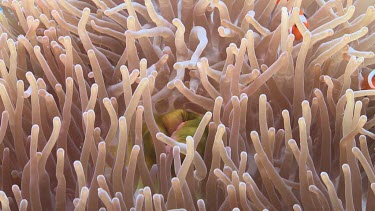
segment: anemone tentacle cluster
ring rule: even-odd
[[[2,210],[167,210],[172,209],[197,210],[375,210],[375,168],[373,164],[375,152],[375,90],[363,89],[362,84],[375,68],[375,0],[123,0],[2,0],[0,16],[0,201]],[[308,24],[300,20],[302,10]],[[181,116],[167,115],[180,110]],[[194,124],[185,123],[193,115]],[[300,40],[295,38],[294,31],[299,33]]]

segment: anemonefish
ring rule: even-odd
[[[300,32],[295,24],[289,29],[289,33],[293,33],[295,37],[295,41],[296,39],[297,41],[302,39],[303,37],[303,36]],[[300,10],[299,17],[301,21],[306,27],[307,29],[309,26],[306,15],[304,14],[303,10]],[[279,4],[280,0],[277,0],[277,4]]]
[[[304,37],[303,36],[298,29],[296,25],[297,24],[295,24],[291,27],[290,32],[294,34],[295,38],[295,40],[300,40]],[[308,29],[309,25],[307,21],[307,19],[303,11],[301,10],[299,14],[299,17],[301,21]]]
[[[195,132],[197,129],[203,116],[198,114],[181,109],[177,109],[170,112],[166,114],[159,116],[155,116],[155,120],[160,131],[169,136],[173,139],[181,143],[185,143],[187,136],[194,136]],[[145,124],[143,128],[143,140],[145,155],[146,162],[149,168],[156,163],[155,149],[154,148],[150,134]],[[208,130],[206,129],[196,149],[201,156],[203,156],[205,148],[206,141],[208,134]],[[169,153],[171,149],[169,145],[165,145],[165,149],[166,153]]]
[[[367,81],[366,79],[362,81],[361,85],[361,89],[364,90],[371,89],[375,89],[375,70],[372,70],[367,77]]]
[[[186,137],[194,135],[203,117],[201,115],[181,109],[177,109],[167,113],[163,115],[154,115],[156,124],[157,124],[159,131],[170,137],[176,141],[182,143],[186,143]],[[156,154],[151,135],[147,128],[145,122],[142,127],[143,146],[146,164],[149,169],[151,168],[153,164],[156,164]],[[208,134],[208,129],[206,128],[202,137],[196,149],[199,154],[203,157],[204,155],[205,147]],[[115,157],[117,152],[117,144],[109,147],[110,154]],[[126,162],[128,162],[132,147],[127,147],[127,155]],[[171,147],[165,144],[165,153],[171,153]],[[130,139],[128,144],[132,144],[131,143]]]

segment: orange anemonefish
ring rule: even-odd
[[[297,24],[295,24],[291,27],[290,32],[294,34],[295,38],[295,40],[300,40],[304,37],[303,36],[298,29],[296,25]],[[308,24],[306,16],[302,10],[300,10],[299,17],[301,21],[306,27],[307,29],[309,26],[309,24]]]
[[[372,70],[368,76],[367,75],[367,80],[363,80],[361,84],[361,90],[374,89],[375,89],[375,70]]]
[[[293,33],[295,37],[295,40],[300,40],[304,37],[303,36],[298,29],[295,23],[289,30],[289,33]],[[308,29],[309,25],[307,21],[307,18],[303,11],[304,10],[300,10],[299,16],[301,21]],[[277,4],[279,4],[280,0],[277,0]]]

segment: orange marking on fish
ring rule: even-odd
[[[367,77],[367,79],[363,80],[361,84],[361,90],[375,89],[375,70],[372,70],[370,74]]]
[[[296,25],[294,25],[290,28],[289,33],[293,33],[295,37],[295,41],[296,39],[297,41],[302,39],[303,37],[303,36],[299,30],[298,29]],[[300,20],[301,20],[304,25],[305,25],[307,29],[309,26],[306,15],[304,13],[302,9],[301,9],[299,13]],[[277,0],[277,4],[279,4],[281,0]]]
[[[300,40],[304,37],[303,36],[298,29],[296,25],[293,25],[293,26],[290,31],[292,32],[290,33],[293,33],[295,37],[295,40]],[[301,22],[306,26],[307,29],[309,26],[308,22],[307,21],[303,22],[305,21]]]

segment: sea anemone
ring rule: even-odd
[[[375,210],[375,168],[373,164],[375,152],[375,107],[372,79],[375,67],[375,0],[149,0],[82,0],[2,0],[0,16],[0,110],[1,114],[0,139],[0,200],[2,210],[144,210],[148,211],[174,209],[201,210]]]

